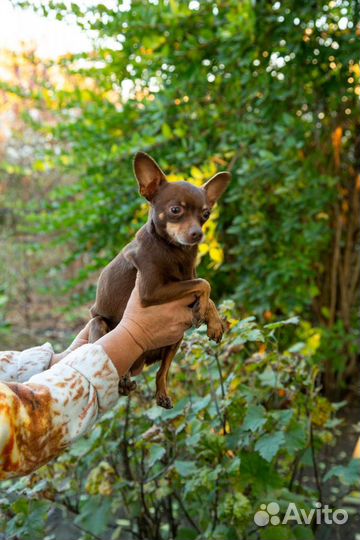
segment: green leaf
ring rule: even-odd
[[[160,407],[156,406],[154,406],[146,411],[145,413],[148,418],[153,421],[161,417],[162,413],[162,409]]]
[[[18,499],[12,506],[11,514],[15,514],[13,518],[1,523],[1,531],[5,526],[6,534],[6,538],[12,538],[16,537],[25,540],[31,540],[43,538],[42,531],[52,504],[48,501],[40,500],[32,500]]]
[[[275,388],[283,388],[283,386],[279,381],[278,374],[274,372],[272,368],[269,365],[263,372],[258,375],[258,379],[260,380],[262,386],[266,387]]]
[[[360,459],[352,459],[347,466],[334,466],[326,473],[324,477],[324,481],[328,481],[330,479],[334,477],[338,477],[344,484],[349,485],[359,485],[360,481]]]
[[[159,406],[155,406],[147,410],[145,413],[148,418],[153,421],[166,421],[171,420],[180,416],[184,414],[186,408],[189,403],[189,399],[188,397],[181,400],[177,403],[175,405],[172,409],[166,410]]]
[[[249,405],[242,427],[243,430],[249,430],[252,432],[254,432],[261,428],[267,421],[266,414],[266,410],[260,404],[259,406],[255,405]]]
[[[285,442],[286,448],[291,454],[306,447],[308,436],[305,422],[298,421],[290,425],[289,429],[284,433],[285,437]]]
[[[241,479],[242,485],[250,487],[256,498],[263,498],[264,494],[272,491],[276,491],[283,486],[283,475],[275,469],[271,463],[267,461],[256,452],[241,452]]]
[[[211,397],[212,396],[208,395],[202,398],[197,398],[191,401],[191,407],[193,412],[198,413],[203,410],[208,406],[211,401]]]
[[[255,445],[255,449],[266,461],[270,462],[277,453],[282,445],[284,444],[285,440],[284,433],[279,431],[272,434],[268,434],[263,436],[257,441]]]
[[[288,352],[293,353],[298,353],[305,349],[306,345],[306,343],[302,342],[297,342],[288,349]]]
[[[186,410],[189,405],[190,401],[190,397],[186,397],[178,401],[173,408],[169,410],[167,410],[160,408],[161,410],[161,419],[165,421],[174,419],[184,415]]]
[[[176,460],[174,463],[175,468],[180,475],[180,476],[185,477],[192,476],[196,474],[197,468],[196,463],[192,461],[186,461]]]
[[[162,133],[165,139],[171,139],[172,137],[172,133],[171,129],[167,123],[164,123],[162,126],[161,131],[162,129]]]
[[[159,445],[157,445],[153,444],[150,449],[148,465],[151,467],[164,456],[166,452],[165,448]]]
[[[277,427],[282,429],[288,426],[289,422],[290,422],[294,415],[294,410],[290,409],[287,410],[275,411],[270,414],[274,418],[278,425]]]
[[[91,533],[99,535],[105,532],[108,523],[111,517],[111,507],[112,501],[111,497],[106,497],[97,495],[95,496],[90,496],[80,504],[80,514],[75,518],[74,522]]]
[[[264,325],[264,328],[271,330],[279,328],[283,326],[290,325],[298,325],[300,321],[299,317],[295,316],[288,319]]]

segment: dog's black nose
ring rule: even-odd
[[[195,242],[199,242],[202,239],[203,235],[201,228],[197,227],[193,227],[195,228],[190,229],[189,234],[191,241],[195,243]]]

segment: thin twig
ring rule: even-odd
[[[219,490],[218,479],[216,479],[215,488],[215,495],[214,510],[212,526],[212,533],[213,533],[216,527],[218,520],[218,510],[219,494]]]
[[[224,385],[223,377],[220,363],[217,352],[214,354],[219,375],[220,383],[222,398],[224,400],[226,395]],[[227,434],[226,424],[227,422],[226,411],[225,411],[222,418],[223,431],[223,435]]]
[[[173,494],[175,498],[178,502],[185,516],[188,521],[194,528],[197,532],[199,534],[201,534],[201,530],[199,528],[186,509],[181,499],[178,494],[174,492]]]
[[[224,385],[222,372],[221,367],[217,353],[214,354],[215,358],[219,375],[221,390],[222,395],[222,399],[225,399],[225,390]]]
[[[55,501],[57,505],[59,505],[63,507],[69,512],[74,515],[77,516],[81,513],[70,504],[72,503],[67,503],[65,498],[61,501]],[[72,521],[72,525],[82,531],[90,535],[97,540],[103,540],[102,538],[96,535],[90,531],[86,529],[83,528],[79,525]]]
[[[103,540],[102,538],[96,535],[90,531],[86,529],[85,529],[77,524],[73,522],[72,525],[83,532],[87,534],[90,534],[94,539],[99,540]]]
[[[124,424],[123,435],[122,440],[120,444],[122,452],[123,459],[125,471],[125,476],[127,480],[133,480],[134,478],[131,470],[129,457],[128,452],[128,436],[127,431],[128,431],[130,415],[131,401],[131,396],[129,396],[126,408],[125,422]]]
[[[139,483],[140,487],[140,494],[143,507],[146,515],[149,517],[150,521],[152,521],[152,517],[147,505],[144,489],[145,469],[145,450],[143,447],[141,454],[141,478]]]
[[[335,223],[335,234],[334,243],[333,258],[331,272],[330,300],[330,312],[329,323],[330,327],[334,324],[335,318],[337,298],[337,276],[340,254],[340,242],[341,238],[342,226],[341,218],[338,206],[336,206],[335,215],[336,216]]]
[[[310,444],[312,459],[315,478],[315,480],[318,492],[319,497],[319,501],[322,505],[322,490],[319,475],[316,459],[314,443],[313,432],[313,426],[311,420],[310,421]]]
[[[235,165],[235,164],[240,156],[242,152],[243,148],[241,146],[235,153],[233,157],[229,163],[227,167],[227,169],[230,173],[231,172]]]

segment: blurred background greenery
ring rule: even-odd
[[[59,537],[59,525],[44,518],[50,507],[65,513],[75,538],[259,538],[326,538],[324,529],[258,531],[251,520],[257,504],[263,500],[293,499],[335,501],[351,495],[354,505],[353,476],[340,474],[339,468],[349,461],[355,441],[359,386],[359,276],[360,115],[359,8],[358,0],[283,1],[77,1],[13,0],[13,4],[25,10],[32,8],[44,18],[76,24],[92,41],[90,50],[46,59],[28,46],[21,52],[1,53],[0,118],[4,127],[0,135],[0,240],[1,244],[0,325],[1,348],[21,348],[48,340],[65,347],[74,331],[87,319],[99,271],[131,238],[148,216],[131,171],[134,153],[140,149],[151,154],[173,180],[184,179],[199,185],[218,170],[229,169],[234,179],[207,228],[197,273],[211,281],[216,301],[232,300],[229,316],[232,330],[220,351],[208,350],[201,333],[190,336],[183,353],[187,366],[210,362],[211,381],[199,374],[190,411],[187,384],[180,371],[173,376],[174,391],[185,400],[174,417],[144,409],[144,395],[124,403],[86,440],[76,456],[87,455],[82,473],[76,472],[74,454],[17,488],[10,486],[4,513],[14,523],[5,538]],[[144,443],[142,437],[150,417],[162,432],[161,444]],[[125,414],[133,428],[132,436],[116,431]],[[271,325],[293,316],[300,319],[277,330],[276,339]],[[245,322],[246,338],[239,321],[252,315],[258,318],[255,335],[250,332],[254,322]],[[346,448],[336,447],[336,434],[350,438]],[[293,371],[279,373],[290,357],[297,368]],[[189,488],[189,477],[195,472],[204,481]],[[274,450],[262,454],[261,436]],[[128,436],[135,461],[129,465],[128,448]],[[340,400],[346,411],[334,419]],[[261,475],[268,479],[267,486],[255,485]],[[130,468],[143,466],[140,480]],[[108,482],[101,492],[96,474]],[[337,463],[334,475],[328,471],[331,459]],[[330,483],[341,478],[348,490]],[[324,496],[322,481],[331,480]],[[14,517],[20,512],[22,533]],[[210,462],[218,472],[211,477]],[[124,501],[124,489],[129,490],[129,500]],[[209,496],[207,510],[200,504]],[[324,416],[314,421],[314,411]],[[193,356],[185,350],[192,343]],[[224,371],[218,370],[220,357]]]

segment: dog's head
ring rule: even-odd
[[[140,152],[135,155],[134,169],[140,190],[140,194],[148,200],[152,207],[152,219],[158,233],[169,241],[178,245],[189,246],[198,244],[203,238],[202,227],[209,217],[213,207],[224,192],[229,184],[231,176],[229,172],[219,172],[200,188],[184,181],[178,182],[167,182],[165,174],[151,157],[144,153]]]

